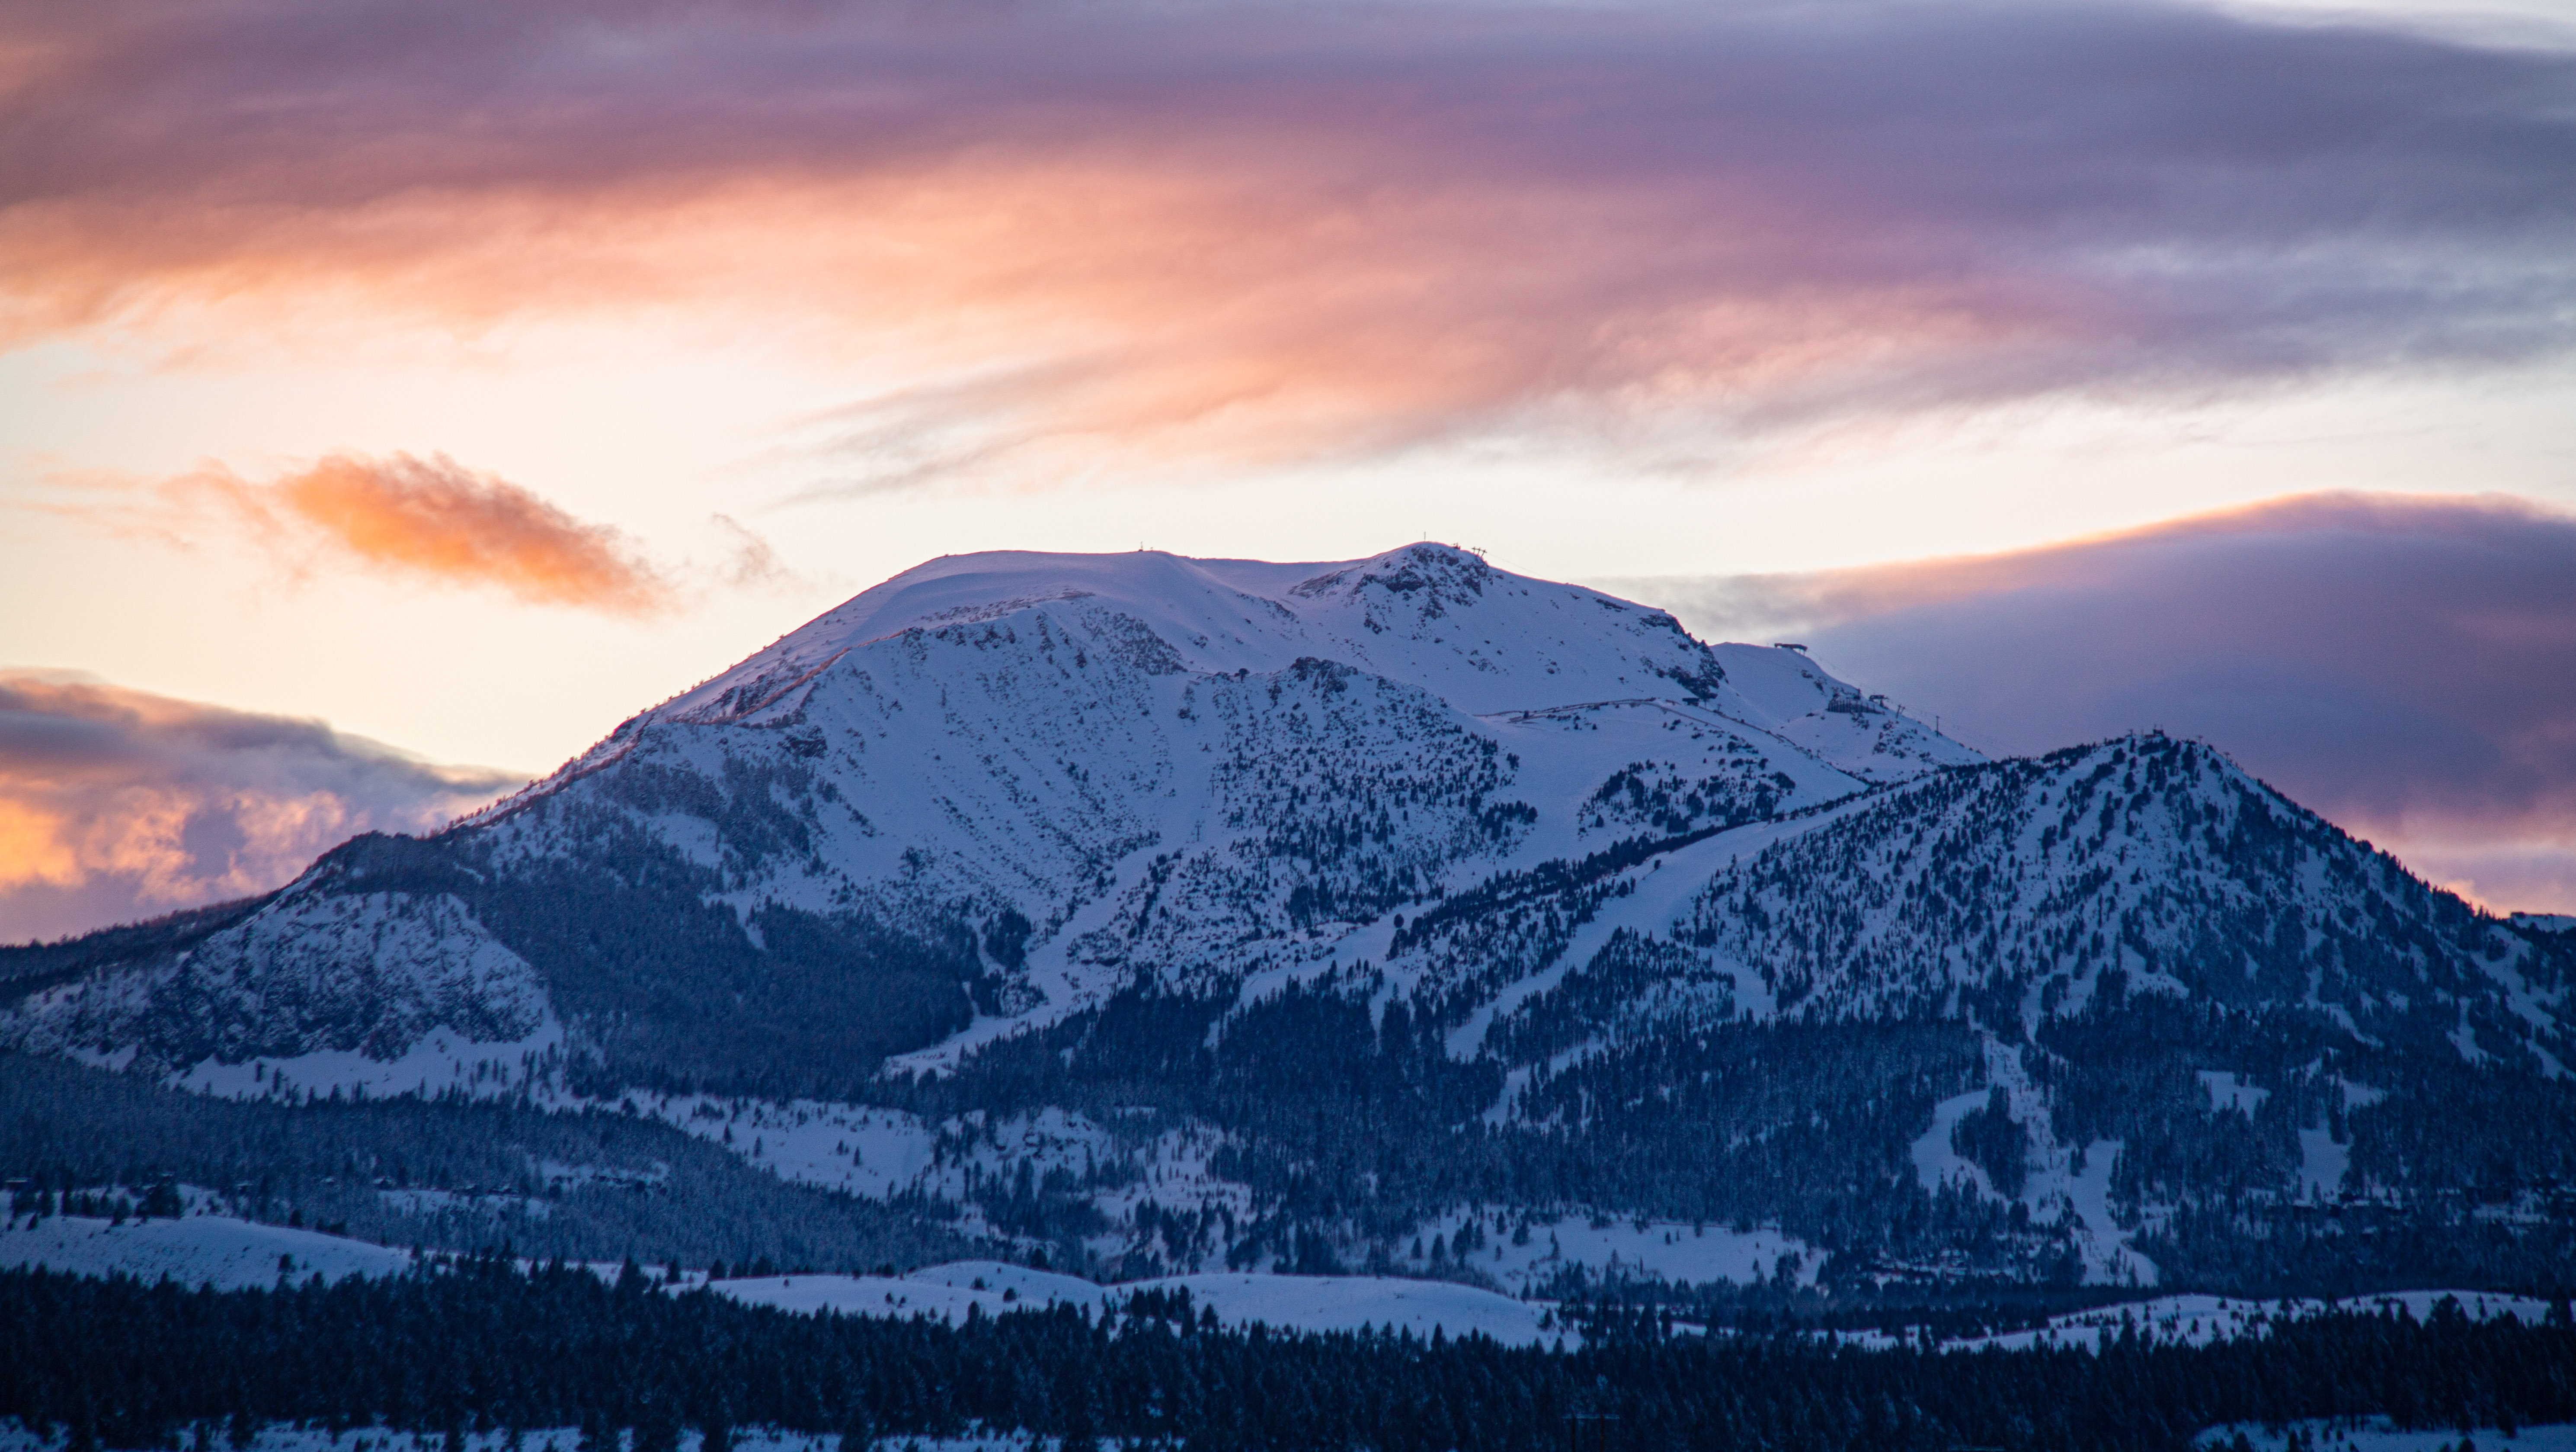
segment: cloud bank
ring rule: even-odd
[[[2100,539],[1994,556],[1785,577],[1622,582],[1620,588],[1668,604],[1703,634],[1807,641],[1827,667],[1942,719],[1973,744],[2019,754],[2153,725],[2210,740],[2296,799],[2499,909],[2576,911],[2576,518],[2514,500],[2333,495],[2289,498]]]
[[[393,0],[29,0],[0,15],[0,337],[306,335],[397,320],[474,331],[529,317],[667,315],[717,335],[791,335],[915,381],[900,395],[857,399],[830,439],[854,493],[980,468],[1098,468],[1106,461],[1266,460],[1393,448],[1497,426],[1732,433],[2061,394],[2180,399],[2376,370],[2482,366],[2563,354],[2576,316],[2574,58],[2151,3],[1753,6],[902,4],[401,5]]]
[[[429,765],[315,721],[235,711],[57,674],[0,673],[0,942],[46,938],[269,890],[289,880],[317,854],[363,830],[415,831],[434,827],[524,782],[506,773]]]

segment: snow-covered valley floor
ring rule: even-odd
[[[1580,1338],[1559,1323],[1554,1306],[1447,1281],[1395,1277],[1204,1273],[1107,1285],[990,1259],[936,1265],[896,1277],[795,1274],[714,1282],[713,1291],[737,1301],[809,1314],[826,1308],[846,1314],[950,1321],[1071,1304],[1094,1316],[1138,1293],[1185,1290],[1196,1310],[1212,1310],[1224,1326],[1317,1331],[1393,1330],[1421,1337],[1481,1334],[1508,1345],[1578,1345]],[[293,1278],[399,1274],[413,1263],[408,1250],[200,1212],[180,1218],[122,1223],[62,1215],[0,1228],[0,1267],[39,1266],[85,1274],[119,1273],[231,1289],[274,1285],[282,1273]],[[2548,1313],[2546,1303],[2530,1298],[2461,1291],[2427,1290],[2338,1300],[2267,1301],[2194,1294],[2153,1297],[2060,1315],[2041,1328],[1944,1343],[1951,1348],[2097,1347],[2133,1326],[2160,1342],[2197,1344],[2268,1333],[2277,1324],[2341,1308],[2376,1313],[2397,1307],[2421,1321],[2449,1296],[2474,1320],[2510,1315],[2535,1325]],[[1859,1346],[1892,1346],[1896,1337],[1865,1333],[1844,1338]],[[1661,1233],[1621,1226],[1618,1233],[1661,1241]],[[689,1274],[677,1289],[707,1286],[701,1275]]]

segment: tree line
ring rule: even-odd
[[[879,1438],[1010,1430],[1057,1436],[1077,1450],[1112,1436],[1159,1448],[1377,1449],[1738,1448],[2181,1449],[2212,1424],[2385,1416],[2411,1428],[2507,1428],[2576,1418],[2576,1333],[2562,1299],[2543,1325],[2471,1320],[2446,1301],[2420,1322],[2402,1311],[2322,1316],[2277,1327],[2267,1337],[2192,1347],[2130,1328],[2100,1350],[1865,1350],[1789,1329],[1770,1336],[1677,1336],[1661,1313],[1607,1306],[1573,1315],[1588,1333],[1581,1349],[1505,1347],[1487,1338],[1230,1330],[1180,1292],[1142,1294],[1098,1313],[1072,1306],[947,1322],[781,1312],[698,1292],[675,1294],[632,1265],[614,1281],[558,1263],[528,1269],[491,1255],[391,1277],[232,1291],[24,1270],[0,1271],[0,1411],[75,1452],[250,1441],[270,1422],[441,1435],[578,1427],[589,1451],[671,1452],[691,1425],[719,1452],[739,1426],[766,1425],[862,1447]]]

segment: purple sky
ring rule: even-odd
[[[921,558],[1000,547],[1337,560],[1446,537],[1542,578],[1670,580],[1711,612],[1804,599],[1833,663],[2017,746],[2155,721],[2209,735],[2285,786],[2491,898],[2571,903],[2564,678],[2564,512],[2576,501],[2576,29],[2531,0],[2523,26],[2479,28],[2394,0],[2369,13],[2176,3],[1242,3],[563,3],[479,0],[19,0],[0,19],[0,668],[110,680],[147,719],[282,719],[539,774],[623,717]],[[328,824],[427,819],[448,782],[388,766],[328,787],[341,756],[157,750],[94,780],[41,753],[0,738],[0,938],[271,880]],[[2274,504],[2331,489],[2378,502]]]
[[[2576,517],[2517,502],[2321,494],[2038,551],[1800,576],[1638,583],[1704,630],[1801,639],[1827,667],[1889,694],[1990,752],[2027,753],[2152,726],[2213,741],[2250,770],[2348,829],[2381,841],[2435,880],[2460,884],[2499,909],[2576,910]]]

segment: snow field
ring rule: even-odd
[[[1187,1288],[1196,1305],[1211,1307],[1228,1327],[1260,1323],[1282,1330],[1355,1330],[1365,1325],[1458,1336],[1477,1331],[1517,1346],[1538,1343],[1548,1309],[1468,1286],[1396,1278],[1283,1276],[1255,1274],[1185,1276],[1109,1286],[996,1261],[963,1261],[927,1268],[902,1277],[799,1275],[715,1281],[710,1289],[736,1301],[808,1315],[818,1310],[901,1318],[924,1315],[959,1324],[973,1306],[985,1315],[1077,1304],[1092,1315],[1138,1291]],[[121,1226],[79,1217],[49,1217],[32,1229],[15,1224],[0,1233],[0,1267],[38,1266],[96,1276],[113,1272],[230,1290],[271,1286],[279,1279],[280,1256],[291,1257],[294,1278],[395,1275],[411,1268],[411,1253],[352,1239],[210,1215],[129,1223]],[[681,1290],[709,1284],[693,1274],[682,1279]],[[595,1273],[614,1278],[618,1266],[596,1265]]]
[[[707,1288],[736,1301],[805,1314],[827,1309],[844,1314],[965,1321],[971,1308],[989,1316],[1070,1304],[1093,1316],[1141,1291],[1187,1290],[1195,1307],[1212,1308],[1223,1326],[1350,1332],[1367,1327],[1458,1337],[1476,1332],[1517,1347],[1577,1339],[1555,1325],[1552,1306],[1453,1282],[1392,1277],[1204,1273],[1106,1285],[999,1261],[969,1260],[929,1267],[900,1277],[799,1275],[708,1282],[692,1272],[675,1289]],[[61,1215],[0,1229],[0,1267],[38,1266],[90,1275],[117,1273],[231,1290],[275,1285],[282,1256],[291,1258],[293,1278],[391,1275],[410,1269],[411,1253],[343,1237],[204,1214],[126,1224]],[[2172,1295],[2067,1313],[2041,1328],[1943,1343],[1958,1350],[2102,1346],[2133,1326],[2163,1342],[2198,1344],[2268,1333],[2275,1324],[2337,1310],[2377,1314],[2400,1308],[2420,1322],[2448,1297],[2474,1320],[2508,1316],[2536,1325],[2547,1315],[2547,1303],[2531,1298],[2467,1291],[2427,1290],[2333,1300],[2264,1301],[2204,1295]],[[1500,1239],[1505,1283],[1526,1287],[1556,1269],[1551,1255],[1516,1258],[1574,1235],[1574,1250],[1604,1266],[1677,1280],[1747,1280],[1787,1273],[1811,1284],[1817,1257],[1789,1236],[1654,1222],[1596,1227],[1568,1219],[1533,1232],[1529,1248]],[[1867,1332],[1845,1339],[1858,1346],[1893,1347],[1897,1337]],[[599,1263],[593,1273],[613,1279],[620,1267]]]
[[[1101,1286],[1074,1278],[991,1261],[969,1261],[928,1268],[902,1277],[802,1275],[720,1281],[710,1288],[740,1302],[809,1315],[819,1311],[898,1318],[927,1316],[960,1325],[973,1312],[987,1316],[1071,1304],[1094,1316],[1140,1292],[1186,1290],[1194,1307],[1214,1310],[1221,1325],[1234,1329],[1260,1324],[1275,1330],[1326,1332],[1381,1328],[1427,1338],[1436,1330],[1451,1338],[1480,1333],[1506,1345],[1525,1346],[1580,1338],[1554,1327],[1552,1308],[1456,1283],[1397,1278],[1288,1276],[1254,1273],[1199,1274]]]
[[[31,1228],[14,1219],[0,1231],[0,1266],[38,1265],[86,1274],[122,1273],[233,1289],[274,1284],[280,1255],[292,1256],[295,1277],[393,1274],[410,1267],[410,1252],[358,1240],[205,1212],[174,1220],[130,1221],[114,1228],[105,1220],[52,1215]],[[1510,1232],[1486,1229],[1487,1244],[1468,1255],[1467,1263],[1512,1291],[1525,1293],[1569,1267],[1677,1282],[1750,1281],[1776,1277],[1785,1256],[1798,1283],[1811,1285],[1822,1258],[1800,1240],[1771,1230],[1742,1231],[1680,1222],[1619,1220],[1595,1227],[1590,1217],[1570,1216],[1533,1227],[1527,1245],[1513,1244]],[[1103,1288],[1087,1281],[990,1260],[927,1268],[899,1278],[804,1275],[718,1282],[715,1289],[739,1299],[809,1312],[825,1304],[882,1315],[928,1311],[955,1319],[973,1302],[995,1315],[1010,1304],[1003,1295],[1097,1306],[1102,1295],[1139,1286],[1195,1285],[1195,1277],[1183,1276]],[[1409,1304],[1420,1286],[1446,1284],[1405,1278],[1262,1276],[1257,1281],[1346,1281],[1399,1289]],[[1461,1212],[1425,1224],[1420,1239],[1453,1239],[1468,1217]],[[1183,1201],[1167,1184],[1144,1187],[1167,1206]],[[1217,1276],[1229,1297],[1242,1287],[1241,1277]],[[688,1272],[679,1283],[685,1288],[703,1283],[703,1272]],[[619,1267],[603,1263],[599,1273],[614,1277]]]
[[[282,1258],[291,1264],[292,1278],[392,1275],[410,1268],[411,1253],[349,1238],[207,1214],[112,1225],[108,1220],[51,1215],[30,1228],[14,1218],[0,1234],[0,1268],[39,1266],[91,1275],[119,1272],[149,1280],[167,1276],[189,1286],[209,1284],[224,1290],[272,1286],[280,1279]]]
[[[1553,1308],[1450,1282],[1370,1277],[1317,1277],[1234,1273],[1187,1276],[1138,1283],[1120,1290],[1187,1289],[1194,1304],[1214,1308],[1221,1324],[1233,1327],[1259,1324],[1278,1329],[1325,1332],[1372,1328],[1405,1332],[1426,1340],[1436,1329],[1452,1339],[1477,1332],[1505,1345],[1580,1344],[1580,1336],[1554,1325]]]

